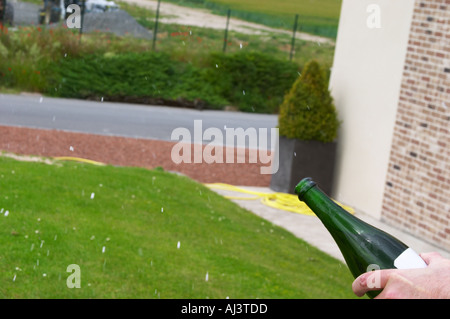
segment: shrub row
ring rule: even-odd
[[[119,101],[180,105],[204,108],[222,108],[227,105],[232,105],[243,111],[266,113],[277,112],[285,94],[290,88],[298,75],[299,68],[296,64],[286,61],[281,61],[261,53],[211,54],[202,68],[188,63],[173,60],[167,54],[148,52],[146,53],[96,54],[83,57],[65,58],[51,65],[48,73],[46,94],[62,97]]]

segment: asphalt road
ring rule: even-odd
[[[14,26],[25,25],[30,25],[30,24],[34,25],[38,24],[39,13],[39,9],[42,7],[44,2],[42,0],[42,5],[39,5],[27,2],[11,1],[14,8]]]
[[[236,133],[238,128],[247,129],[254,128],[260,138],[265,132],[268,142],[268,148],[274,148],[274,136],[271,131],[277,124],[277,116],[273,115],[207,110],[198,110],[174,107],[156,106],[149,106],[133,104],[91,101],[43,97],[36,95],[22,95],[0,94],[0,125],[59,130],[116,136],[120,136],[171,141],[178,141],[180,137],[172,139],[172,132],[178,128],[189,130],[192,142],[197,135],[204,144],[212,143],[203,135],[208,128],[213,128],[215,132],[221,131],[223,137],[218,136],[213,139],[226,145],[240,147],[245,146],[236,138],[232,141],[226,138],[227,130]],[[197,123],[197,132],[194,131],[194,123]],[[245,147],[249,146],[247,137]],[[194,122],[199,119],[202,122]],[[263,145],[258,146],[265,149]],[[182,135],[187,138],[187,134]]]

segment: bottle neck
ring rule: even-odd
[[[297,186],[295,190],[300,200],[306,203],[307,205],[325,225],[328,229],[330,225],[338,226],[344,224],[351,222],[354,223],[365,223],[355,217],[340,206],[323,192],[316,184],[316,183],[309,178],[304,178]]]

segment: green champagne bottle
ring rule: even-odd
[[[337,204],[322,191],[311,178],[303,178],[295,188],[295,192],[300,200],[306,203],[309,208],[315,213],[330,233],[337,244],[345,260],[350,271],[355,278],[368,271],[380,269],[403,269],[422,268],[427,266],[421,257],[405,244],[391,235],[361,220],[348,212]],[[370,291],[366,294],[372,298],[379,294],[380,290],[376,291]],[[374,282],[372,288],[378,288]]]

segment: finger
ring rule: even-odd
[[[419,254],[420,256],[426,263],[428,265],[433,262],[440,259],[444,258],[440,253],[436,252],[431,252],[429,253],[423,253]]]
[[[410,284],[407,280],[400,276],[395,273],[391,273],[388,279],[388,280],[380,294],[379,294],[374,298],[377,299],[402,299],[402,291],[406,290],[409,288]]]
[[[359,297],[363,296],[363,295],[369,291],[379,290],[384,288],[389,279],[390,275],[394,272],[399,270],[393,269],[386,269],[382,270],[378,270],[364,273],[355,279],[352,285],[352,289],[355,294]]]
[[[423,299],[430,298],[430,293],[421,287],[414,284],[414,282],[403,276],[398,272],[393,272],[389,277],[389,279],[381,293],[374,298],[377,299]]]
[[[352,289],[355,295],[359,297],[361,297],[367,292],[366,281],[367,273],[364,273],[355,279],[352,284]]]

